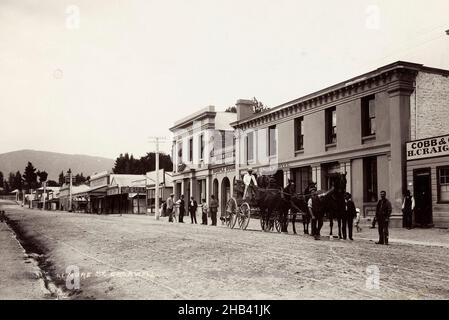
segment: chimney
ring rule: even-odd
[[[236,103],[237,117],[237,121],[239,121],[247,118],[253,115],[254,111],[253,106],[254,106],[254,102],[253,100],[239,99]]]

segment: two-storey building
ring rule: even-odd
[[[237,120],[237,113],[216,111],[214,106],[209,106],[175,122],[174,126],[170,130],[173,134],[172,156],[173,164],[173,181],[175,198],[179,199],[182,194],[185,198],[186,206],[190,197],[194,196],[198,203],[204,198],[209,204],[210,195],[214,194],[220,204],[220,212],[224,210],[227,200],[231,197],[233,184],[235,177],[235,146],[234,129],[229,124]]]
[[[397,62],[286,103],[259,114],[252,114],[250,104],[240,100],[236,103],[238,118],[232,125],[237,131],[236,169],[240,175],[250,166],[259,173],[275,174],[280,183],[285,184],[288,178],[294,179],[301,193],[310,181],[317,182],[319,189],[330,189],[329,173],[342,172],[347,174],[347,191],[351,192],[357,207],[361,208],[364,216],[372,216],[381,190],[385,190],[393,206],[392,225],[400,225],[402,217],[401,209],[403,194],[408,187],[413,190],[412,171],[407,172],[406,143],[411,140],[427,136],[447,133],[448,87],[449,71],[429,68],[419,64],[404,62]],[[438,171],[445,186],[449,183],[443,163],[439,162],[429,167],[433,178],[434,189],[440,188],[440,194],[447,195],[443,189],[436,186]],[[449,209],[439,206],[441,224],[448,219]],[[435,128],[421,134],[423,124]],[[424,107],[432,99],[432,109]],[[424,85],[427,99],[422,98]],[[434,97],[447,97],[440,100]],[[433,201],[438,202],[436,194]],[[440,85],[431,85],[432,81]]]

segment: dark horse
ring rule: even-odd
[[[290,206],[290,211],[292,215],[292,225],[294,234],[296,234],[296,226],[295,226],[297,214],[300,213],[302,216],[304,231],[305,234],[308,234],[308,226],[310,222],[310,217],[307,208],[307,202],[308,198],[306,197],[307,189],[304,195],[296,193],[296,187],[294,183],[289,183],[284,189],[284,195]],[[288,216],[288,210],[287,212],[287,218]]]
[[[331,183],[331,189],[326,192],[318,191],[318,200],[317,213],[319,222],[322,226],[322,220],[325,215],[327,215],[329,219],[330,225],[330,235],[332,235],[333,224],[333,220],[336,219],[338,224],[338,230],[339,238],[342,238],[342,229],[341,231],[342,223],[342,217],[344,216],[345,208],[345,199],[346,185],[347,181],[346,178],[346,174],[338,173],[329,174],[329,178]]]
[[[271,219],[273,212],[277,213],[280,219],[281,227],[281,232],[287,232],[288,222],[288,211],[290,208],[290,202],[284,195],[283,189],[277,184],[275,179],[272,176],[262,175],[257,178],[258,189],[257,187],[254,201],[260,211],[262,222],[262,227],[264,231],[269,231],[273,226],[273,222]]]

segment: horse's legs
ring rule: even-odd
[[[266,210],[266,214],[265,218],[266,216],[265,225],[265,231],[270,231],[271,227],[270,229],[270,223],[271,209],[267,208]]]
[[[338,225],[338,231],[339,239],[342,239],[342,220],[339,216],[337,219]]]
[[[320,234],[323,224],[323,217],[319,217],[318,220],[318,222],[317,235],[320,236]]]
[[[282,212],[282,220],[281,222],[282,232],[288,233],[288,223],[289,213],[288,209],[287,211],[284,210],[283,214]]]
[[[297,234],[295,226],[296,218],[296,212],[293,212],[292,215],[292,223],[293,233],[296,234]]]
[[[288,227],[289,219],[288,221],[289,215],[289,211],[287,211],[289,210],[285,211],[284,216],[284,226],[283,224],[284,229],[283,232],[287,232],[288,234]]]
[[[302,215],[303,223],[304,234],[309,234],[309,216],[306,214],[304,214]]]
[[[332,236],[333,234],[333,218],[330,214],[329,216],[329,221],[330,231],[329,235]]]

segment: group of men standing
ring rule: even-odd
[[[197,220],[196,215],[198,208],[201,208],[202,216],[202,224],[207,226],[208,222],[208,214],[210,211],[210,216],[212,221],[211,225],[216,226],[217,224],[218,201],[216,200],[214,195],[211,195],[210,203],[208,208],[205,198],[204,200],[203,198],[200,206],[192,195],[187,208],[189,212],[191,219],[191,224],[197,224]],[[169,222],[173,222],[176,218],[175,205],[179,208],[179,223],[184,223],[183,219],[186,214],[186,207],[184,198],[183,194],[178,201],[174,202],[174,194],[171,194],[169,198],[167,198],[164,209],[165,213],[169,216]]]

